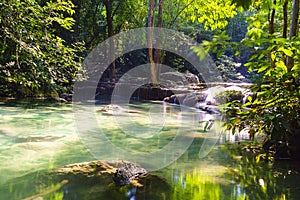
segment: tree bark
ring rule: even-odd
[[[271,12],[269,15],[269,20],[268,18],[269,24],[269,37],[271,37],[274,33],[275,32],[274,28],[275,12],[276,14],[275,8],[272,8]],[[277,49],[272,49],[272,52],[270,52],[269,56],[270,66],[271,68],[275,68],[275,63],[271,58],[271,53],[273,52]],[[273,3],[274,7],[276,4],[276,0],[274,0]],[[270,15],[271,14],[271,17]]]
[[[151,80],[153,85],[157,85],[157,75],[154,61],[153,54],[153,29],[152,29],[154,24],[153,22],[154,18],[153,14],[154,10],[154,0],[149,0],[149,4],[148,17],[147,24],[149,28],[148,29],[147,33],[148,51],[149,56],[150,70]]]
[[[287,38],[287,34],[288,20],[288,0],[285,0],[283,6],[283,29],[282,36],[283,38]]]
[[[297,32],[299,28],[298,22],[299,16],[299,6],[300,0],[294,0],[293,3],[292,13],[292,17],[290,27],[290,33],[289,38],[292,39],[297,35]],[[291,57],[287,57],[287,66],[288,70],[291,70],[294,64],[294,59]]]
[[[113,35],[114,30],[113,29],[113,13],[112,4],[112,0],[105,0],[104,3],[106,10],[107,31],[108,35],[109,43],[109,47],[108,60],[112,61],[112,63],[107,63],[110,64],[110,71],[109,78],[112,80],[116,75],[115,65],[114,50],[114,41],[112,37]]]
[[[274,7],[273,9],[272,7],[271,16],[269,18],[269,33],[270,35],[274,34],[275,30],[274,32],[274,26],[275,12],[276,12]],[[273,4],[276,5],[276,0],[274,0]]]
[[[160,63],[161,49],[160,51],[161,42],[160,37],[161,39],[160,35],[161,33],[159,29],[158,30],[157,35],[158,33],[158,35],[155,47],[155,52],[154,59],[155,63]],[[157,27],[160,28],[162,28],[163,18],[162,20],[163,4],[164,0],[159,0],[159,4],[158,19],[158,23]]]
[[[293,39],[291,38],[297,35],[297,31],[299,27],[298,23],[299,15],[299,4],[300,0],[294,0],[293,3],[292,13],[292,17],[290,31],[290,39]]]
[[[157,28],[158,27],[159,29],[157,29],[157,33],[156,31],[157,37],[155,38],[157,38],[155,46],[154,62],[157,64],[161,64],[161,34],[161,30],[159,30],[162,28],[163,20],[162,16],[163,12],[163,8],[164,0],[159,0],[158,20]],[[160,67],[159,65],[156,65],[156,73],[157,81],[159,81]]]

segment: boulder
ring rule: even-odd
[[[190,73],[185,73],[184,75],[186,79],[188,82],[188,83],[193,84],[199,84],[200,82],[198,76],[194,74]]]
[[[161,84],[168,87],[174,87],[183,86],[196,85],[200,83],[198,76],[194,74],[190,73],[171,72],[160,73],[160,84]]]
[[[164,101],[170,103],[178,104],[182,104],[183,100],[186,98],[186,94],[179,94],[175,95],[172,95],[169,97],[164,98],[163,102]]]
[[[248,102],[248,98],[250,95],[253,99],[254,97],[253,91],[252,93],[251,90],[247,89],[248,88],[241,87],[234,85],[235,86],[230,86],[225,88],[226,91],[240,91],[242,93],[241,100],[241,101],[243,104]]]
[[[194,107],[198,101],[197,94],[193,93],[188,93],[190,94],[187,94],[182,103],[183,105],[191,107]]]
[[[216,95],[223,91],[224,91],[224,87],[220,86],[213,86],[215,87],[211,87],[201,93],[204,95],[206,95],[205,103],[208,105],[217,105],[216,98],[215,100]]]
[[[173,87],[177,85],[188,85],[189,83],[184,74],[179,72],[165,72],[160,74],[160,81],[162,85],[166,85],[165,84],[169,87]]]

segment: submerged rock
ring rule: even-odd
[[[119,115],[117,116],[132,114],[141,114],[141,112],[136,110],[131,109],[127,109],[120,106],[121,105],[110,104],[105,106],[99,110],[97,111],[100,112],[104,115]]]
[[[103,175],[111,175],[115,185],[119,187],[131,184],[138,187],[143,186],[139,182],[139,180],[147,176],[148,172],[145,169],[134,163],[126,161],[113,160],[111,161],[98,160],[96,161],[86,162],[67,165],[63,167],[56,169],[52,171],[61,175],[80,175],[88,178],[92,178],[99,177]]]
[[[119,168],[117,168],[115,174],[114,172],[113,179],[114,181],[116,186],[121,186],[128,185],[132,182],[131,181],[143,176],[145,176],[147,175],[147,171],[139,166],[133,163],[121,161],[123,162],[123,166]]]
[[[104,106],[103,108],[98,111],[102,112],[104,114],[109,115],[113,115],[124,114],[124,113],[126,110],[120,106],[118,105],[109,104],[109,105]]]
[[[35,136],[20,136],[16,138],[15,137],[15,142],[17,143],[34,142],[44,142],[55,141],[65,137],[64,135],[37,135]]]

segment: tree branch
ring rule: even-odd
[[[191,5],[195,0],[192,0],[187,4],[179,11],[175,17],[171,22],[170,24],[169,22],[169,26],[172,26],[175,22],[177,19],[185,9]]]

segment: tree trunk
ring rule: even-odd
[[[299,27],[298,23],[299,13],[299,2],[300,0],[294,0],[293,3],[292,13],[292,17],[290,27],[290,33],[289,38],[291,39],[298,34],[297,33]],[[294,64],[294,61],[292,57],[287,57],[287,67],[290,71]]]
[[[116,75],[115,65],[114,50],[114,41],[112,37],[113,35],[114,30],[113,29],[113,13],[112,4],[112,0],[107,0],[103,2],[105,3],[104,4],[106,9],[106,14],[107,28],[109,43],[109,51],[108,56],[110,61],[112,61],[112,63],[110,65],[110,71],[109,78],[112,80]]]
[[[268,22],[269,20],[269,36],[270,38],[272,34],[273,35],[275,31],[274,28],[275,12],[276,14],[275,8],[272,8],[271,15],[271,17],[269,13]],[[271,68],[274,68],[275,67],[275,63],[271,58],[271,52],[269,55],[269,59]],[[276,4],[276,0],[273,1],[273,6],[277,5]],[[272,53],[273,52],[277,49],[272,49]]]
[[[151,80],[153,85],[157,85],[157,75],[154,61],[153,56],[153,29],[150,28],[152,28],[154,24],[153,23],[154,15],[153,17],[154,7],[154,0],[149,0],[148,21],[147,19],[147,23],[149,28],[147,34],[148,50],[149,56],[150,70]]]
[[[275,8],[272,8],[271,15],[269,18],[269,33],[270,35],[274,34],[274,26],[275,12]],[[276,0],[274,0],[273,5],[274,3],[274,7],[276,4]]]
[[[160,51],[161,42],[160,37],[161,39],[160,34],[162,33],[158,30],[159,31],[155,34],[158,34],[158,40],[156,42],[155,48],[155,52],[154,59],[155,63],[160,63],[161,49]],[[158,23],[157,27],[160,28],[162,28],[163,18],[162,20],[163,4],[164,0],[159,0],[159,4],[158,19]]]
[[[283,6],[283,29],[282,36],[283,38],[287,38],[287,34],[288,20],[288,0],[285,0]]]
[[[163,21],[162,16],[163,12],[163,8],[164,0],[159,0],[159,4],[158,19],[158,23],[157,27],[159,28],[157,32],[156,31],[157,37],[155,38],[157,38],[155,46],[154,62],[157,64],[160,64],[161,62],[161,39],[161,33],[160,28],[162,28]],[[158,81],[159,79],[160,69],[159,65],[157,65],[156,70],[156,74]]]

